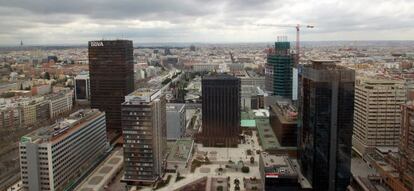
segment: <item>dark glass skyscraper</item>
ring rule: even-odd
[[[223,146],[232,147],[237,146],[239,134],[241,133],[240,122],[240,80],[236,77],[225,74],[218,74],[214,75],[206,76],[202,78],[202,132],[198,136],[198,140],[205,146]]]
[[[353,113],[354,91],[355,71],[336,65],[335,61],[312,61],[312,63],[307,65],[302,65],[299,69],[299,85],[300,89],[299,118],[299,133],[298,158],[302,173],[311,183],[314,190],[323,191],[345,191],[350,182],[351,172],[350,173],[353,121]]]
[[[266,74],[265,76],[266,80],[266,91],[270,92],[273,95],[285,97],[291,99],[292,97],[292,69],[294,62],[294,55],[290,53],[290,42],[275,42],[275,50],[267,55]]]
[[[96,108],[102,111],[105,111],[106,115],[107,129],[121,130],[121,105],[124,101],[124,97],[134,90],[133,59],[133,45],[132,41],[126,40],[104,40],[102,41],[90,41],[88,45],[89,53],[89,68],[91,92],[91,107]]]

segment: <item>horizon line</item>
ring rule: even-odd
[[[243,42],[231,41],[225,42],[227,41],[215,42],[148,42],[140,43],[138,44],[143,44],[143,46],[147,46],[165,44],[187,44],[192,45],[200,44],[204,45],[215,44],[258,44],[273,43],[278,41],[276,40],[274,41],[249,41]],[[414,42],[414,40],[304,40],[306,41],[301,41],[301,43],[324,42]],[[22,47],[45,47],[49,46],[64,47],[87,47],[88,45],[87,44],[89,41],[84,44],[78,43],[67,43],[59,44],[53,43],[37,44],[33,44],[23,45]],[[20,41],[18,44],[14,45],[0,45],[0,48],[12,48],[21,47],[20,43]],[[131,40],[129,39],[112,39],[115,40]],[[291,41],[287,41],[295,44],[296,40],[295,40]],[[138,45],[133,47],[143,47]],[[101,41],[99,40],[89,40],[92,41]]]

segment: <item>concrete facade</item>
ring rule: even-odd
[[[53,95],[50,98],[50,118],[55,118],[62,114],[66,113],[71,111],[73,106],[73,91],[71,90],[66,90]]]
[[[373,149],[376,147],[384,147],[397,146],[399,142],[401,117],[400,106],[405,100],[404,80],[391,79],[376,77],[358,77],[355,84],[355,101],[354,106],[355,110],[354,115],[353,145],[355,150],[362,155],[366,153],[369,149]]]
[[[125,172],[123,180],[125,182],[129,185],[152,184],[160,178],[164,172],[165,164],[166,134],[166,104],[165,97],[160,90],[138,89],[125,97],[125,102],[123,103],[121,108],[122,130],[124,142],[124,170]]]
[[[103,155],[107,149],[108,144],[106,135],[105,114],[97,110],[79,110],[63,120],[51,126],[41,128],[27,135],[22,137],[19,144],[21,175],[24,190],[36,191],[45,190],[62,190],[70,188],[83,173],[85,173],[99,157]]]

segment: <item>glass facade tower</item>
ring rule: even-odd
[[[240,79],[226,74],[218,74],[203,77],[202,82],[202,131],[198,136],[198,140],[202,142],[204,146],[219,146],[232,147],[237,146],[240,132],[241,134],[240,121]]]
[[[132,41],[126,40],[105,40],[103,41],[90,41],[88,46],[89,62],[90,85],[91,91],[91,107],[96,108],[106,113],[107,124],[107,128],[110,129],[121,131],[121,105],[124,101],[124,97],[134,90],[133,50],[133,45]]]
[[[323,191],[345,191],[350,182],[351,174],[350,170],[351,160],[353,120],[354,92],[355,72],[351,70],[338,65],[333,61],[312,61],[312,63],[307,65],[303,65],[299,67],[300,99],[299,106],[299,129],[298,158],[302,173],[312,185],[314,190]]]

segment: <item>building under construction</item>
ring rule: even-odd
[[[292,68],[294,64],[295,58],[294,54],[291,54],[290,49],[290,42],[287,42],[286,38],[279,37],[278,42],[275,42],[275,46],[274,50],[270,51],[267,56],[267,62],[265,72],[266,83],[265,86],[266,91],[273,95],[288,98],[292,97]]]

